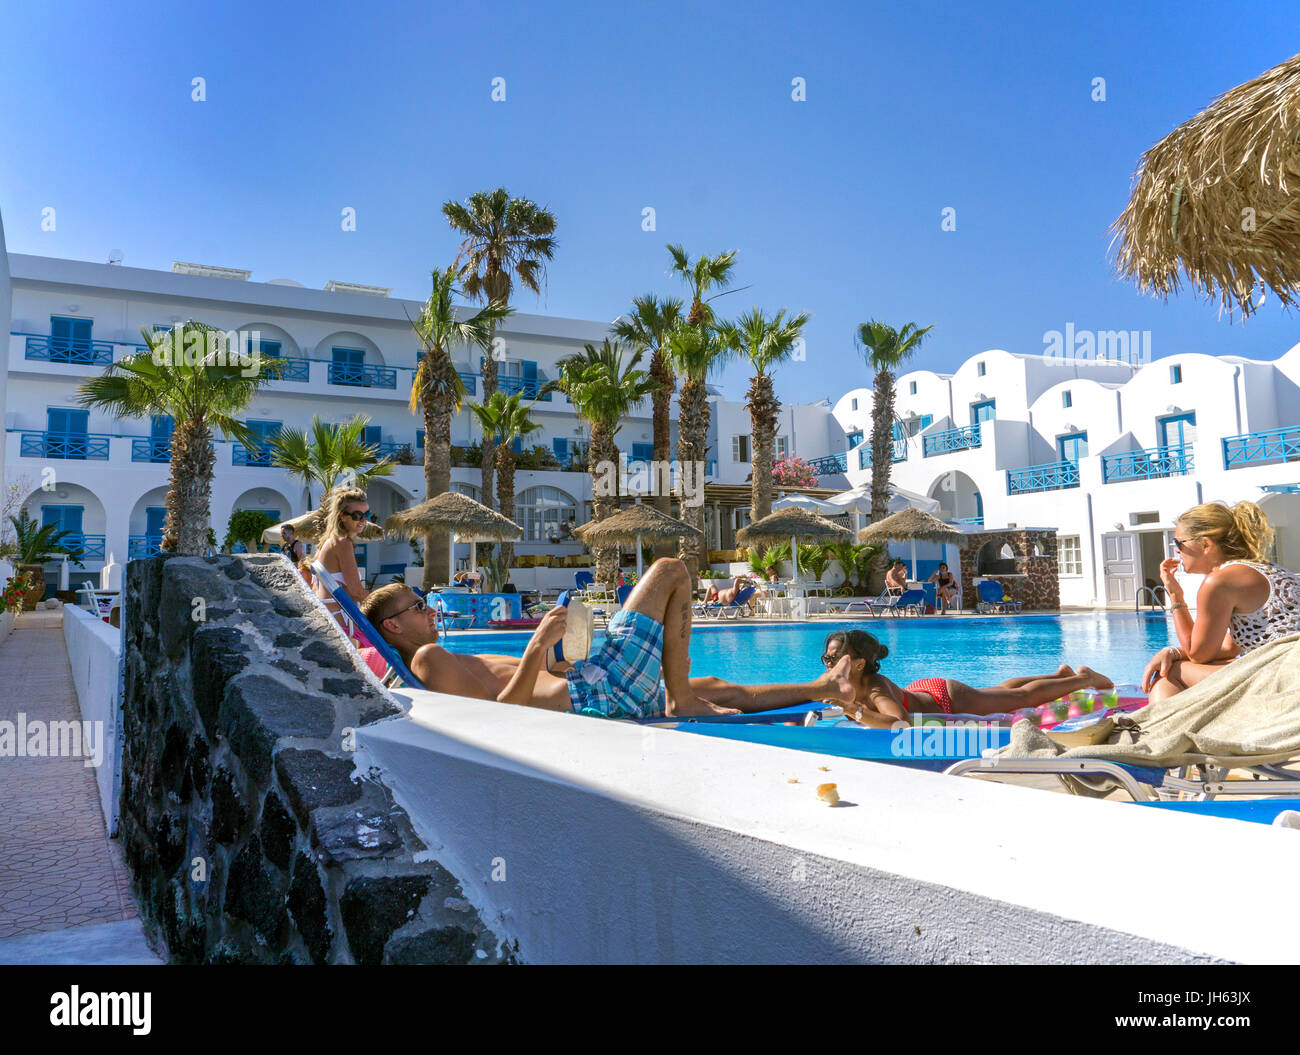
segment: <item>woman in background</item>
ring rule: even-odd
[[[359,605],[369,594],[362,581],[356,559],[354,541],[366,525],[369,513],[369,505],[364,491],[353,488],[336,488],[325,495],[322,512],[324,524],[316,560],[341,583],[349,597]],[[323,583],[318,581],[313,584],[315,593],[346,628],[346,624],[340,614],[339,607],[331,598]],[[360,642],[365,638],[353,629],[353,636]]]
[[[1161,562],[1160,577],[1171,602],[1170,609],[1179,644],[1161,650],[1146,667],[1141,683],[1151,702],[1169,698],[1223,668],[1231,660],[1272,641],[1300,631],[1300,576],[1266,559],[1274,535],[1265,515],[1256,503],[1244,501],[1230,507],[1222,502],[1204,503],[1186,511],[1177,521],[1174,540],[1177,554]],[[1185,572],[1206,576],[1197,593],[1197,613],[1194,619],[1175,574],[1180,564]]]
[[[937,570],[930,576],[928,581],[936,583],[936,595],[941,612],[945,612],[952,606],[957,594],[955,578],[950,571],[947,562],[941,562]]]

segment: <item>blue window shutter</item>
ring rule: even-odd
[[[632,443],[632,460],[637,461],[648,461],[653,459],[653,443]]]
[[[417,448],[423,448],[425,445],[425,429],[417,429]]]
[[[168,415],[153,415],[151,419],[151,437],[155,439],[168,439],[174,434],[174,421],[172,417]]]
[[[521,454],[523,450],[523,444],[522,437],[516,435],[511,445],[512,450],[517,454]]]
[[[523,369],[522,376],[525,381],[536,381],[538,373],[537,366],[539,365],[534,361],[523,361],[522,365]]]
[[[922,430],[930,426],[933,421],[932,415],[922,415],[920,421],[920,427]]]
[[[568,442],[567,438],[555,438],[553,441],[553,448],[555,456],[562,461],[568,458]]]
[[[279,435],[283,424],[277,421],[259,420],[250,420],[245,423],[260,443],[265,443]]]
[[[163,533],[166,511],[165,507],[146,507],[146,536],[161,536]]]
[[[363,442],[368,445],[376,445],[382,442],[382,426],[365,426],[363,434]]]
[[[333,363],[342,365],[359,367],[364,365],[365,359],[365,349],[357,349],[334,347],[332,351]]]
[[[88,432],[88,410],[64,408],[47,408],[47,431],[61,435],[78,435],[85,436]]]
[[[55,525],[57,530],[81,534],[82,530],[84,510],[83,506],[62,505],[50,506],[46,505],[42,511],[42,526]]]

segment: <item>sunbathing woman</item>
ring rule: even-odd
[[[1178,554],[1161,562],[1161,579],[1171,601],[1171,614],[1180,645],[1161,650],[1146,667],[1140,683],[1152,702],[1168,698],[1215,673],[1236,657],[1272,641],[1300,631],[1300,576],[1266,559],[1273,533],[1263,512],[1255,503],[1244,501],[1231,507],[1217,502],[1194,506],[1178,519],[1174,541]],[[1197,615],[1193,618],[1175,574],[1180,562],[1185,572],[1206,575],[1197,593]]]
[[[866,726],[889,727],[898,721],[907,721],[911,713],[936,713],[982,715],[1000,714],[1053,701],[1076,690],[1088,688],[1107,690],[1114,687],[1112,681],[1082,665],[1077,672],[1064,664],[1055,674],[1010,679],[993,688],[979,689],[951,679],[933,678],[917,680],[904,689],[880,674],[880,664],[888,655],[888,648],[862,630],[836,631],[827,636],[822,661],[835,674],[847,673],[857,690],[854,702],[842,705],[847,716]]]

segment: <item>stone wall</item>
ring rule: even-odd
[[[146,927],[174,962],[335,963],[488,963],[510,958],[464,897],[456,879],[432,859],[386,787],[371,775],[354,772],[351,730],[399,713],[397,706],[353,659],[353,652],[286,563],[274,556],[160,557],[130,563],[126,583],[125,667],[120,832]]]
[[[979,599],[973,580],[977,576],[1001,582],[1006,593],[1022,603],[1024,610],[1060,610],[1059,572],[1057,558],[1057,537],[1055,531],[1015,529],[1003,529],[968,534],[961,548],[961,563],[962,595],[968,607],[973,607]],[[990,542],[999,548],[1006,543],[1013,549],[1017,575],[981,574],[979,570],[979,553]],[[1034,556],[1036,546],[1042,555]]]

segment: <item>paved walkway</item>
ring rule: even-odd
[[[147,952],[119,845],[106,833],[93,769],[85,766],[80,758],[0,757],[0,962],[134,962]],[[62,630],[62,612],[24,612],[13,632],[0,645],[0,720],[16,721],[21,711],[28,722],[81,720]],[[98,925],[117,923],[131,919],[131,926],[103,931]],[[118,942],[124,958],[113,959],[113,940]],[[55,958],[51,961],[39,952],[46,944]],[[78,941],[84,941],[84,959],[77,956]],[[18,942],[6,940],[32,934]]]

